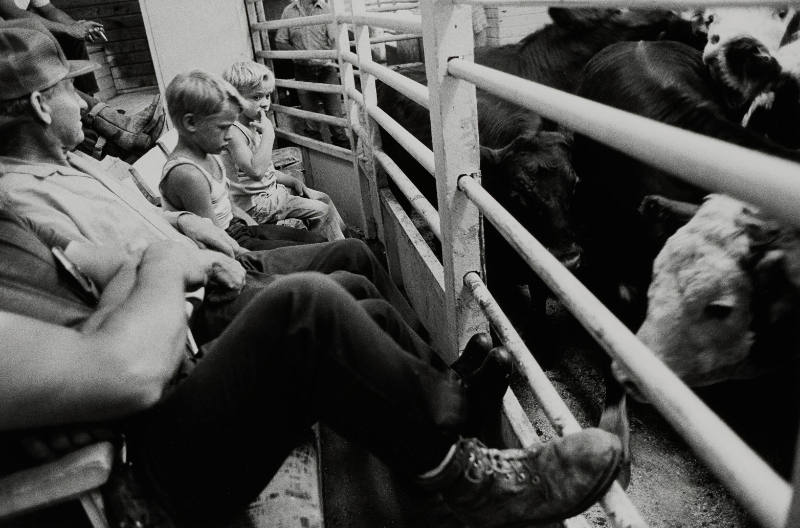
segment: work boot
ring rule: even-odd
[[[492,339],[488,333],[476,333],[468,341],[462,354],[450,366],[460,377],[466,390],[468,406],[468,417],[463,432],[468,436],[475,436],[492,447],[507,447],[503,440],[501,414],[503,397],[509,385],[510,378],[514,369],[513,361],[509,352],[503,347],[492,348]]]
[[[467,379],[475,373],[485,361],[493,345],[490,334],[481,332],[473,335],[468,341],[463,351],[460,355],[450,366],[462,379]]]
[[[475,436],[491,447],[508,447],[503,438],[502,419],[503,398],[509,386],[510,380],[514,370],[514,364],[511,355],[506,348],[501,346],[492,349],[481,366],[471,375],[462,380],[466,389],[468,408],[468,416],[463,433],[468,436]]]
[[[476,439],[462,439],[457,442],[453,456],[436,475],[419,478],[420,484],[426,489],[439,492],[457,518],[471,527],[523,527],[531,524],[556,522],[579,514],[596,502],[613,482],[618,471],[621,458],[621,445],[616,436],[597,429],[586,430],[524,449],[497,450],[488,448]]]

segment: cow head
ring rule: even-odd
[[[769,138],[784,147],[793,148],[800,147],[800,128],[797,124],[800,116],[800,44],[797,40],[800,12],[793,9],[767,7],[711,9],[704,14],[708,27],[708,41],[702,57],[718,87],[726,107],[731,110],[731,117],[741,121],[742,125]]]
[[[755,41],[769,53],[773,53],[795,38],[800,20],[798,12],[794,8],[778,7],[730,7],[709,9],[703,13],[707,35],[707,42],[703,54],[703,58],[706,63],[710,62],[728,46],[740,39],[747,39]]]
[[[778,355],[773,346],[759,347],[758,342],[772,334],[777,328],[797,334],[795,300],[799,289],[795,284],[794,266],[799,268],[800,249],[788,259],[789,251],[800,245],[797,238],[781,228],[776,222],[764,218],[751,206],[723,195],[711,195],[693,218],[669,239],[655,261],[648,296],[647,316],[636,335],[659,358],[689,385],[702,386],[730,379],[753,377],[778,365]],[[628,373],[615,364],[614,375],[637,395]],[[788,334],[782,333],[779,339],[785,339]],[[800,271],[796,281],[800,285]]]
[[[500,149],[481,147],[481,167],[484,187],[547,248],[567,267],[574,269],[579,265],[581,250],[576,242],[569,216],[570,206],[577,178],[571,164],[566,136],[558,132],[538,132],[522,135]]]

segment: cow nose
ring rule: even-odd
[[[712,44],[718,44],[720,40],[720,36],[718,35],[712,35],[708,37],[708,41]]]

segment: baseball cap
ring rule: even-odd
[[[85,74],[100,68],[98,64],[85,60],[67,60],[55,37],[36,19],[25,18],[0,22],[0,54],[3,58],[0,62],[0,100],[11,100],[51,87],[63,79]]]

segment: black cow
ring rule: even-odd
[[[580,249],[576,243],[569,217],[571,195],[575,181],[567,150],[568,136],[558,132],[542,134],[542,130],[554,128],[535,113],[479,90],[477,96],[483,185],[564,264],[574,269],[580,261]],[[550,8],[549,13],[554,22],[535,32],[516,44],[475,49],[475,62],[567,91],[574,90],[580,70],[592,56],[610,43],[630,39],[680,38],[701,46],[692,32],[692,25],[668,11],[600,9],[566,9]],[[538,281],[528,267],[489,225],[486,237],[488,274],[491,287],[498,298],[506,307],[516,284],[530,284],[539,289]],[[383,85],[378,85],[379,105],[425,144],[431,146],[428,111]],[[435,181],[384,131],[383,136],[384,149],[435,205]],[[421,83],[426,84],[424,66],[402,68],[399,72]]]
[[[644,313],[644,297],[650,278],[653,259],[669,233],[643,222],[639,207],[645,195],[659,195],[673,200],[700,203],[706,191],[581,135],[575,135],[573,158],[580,181],[576,193],[575,208],[580,224],[580,239],[586,254],[584,277],[589,286],[632,328],[638,326]],[[794,153],[771,141],[758,132],[740,126],[737,111],[726,106],[724,97],[710,76],[697,50],[677,42],[615,43],[596,55],[586,66],[576,93],[584,97],[669,124],[777,155],[795,157]]]
[[[707,191],[648,165],[577,133],[574,139],[573,157],[579,180],[573,209],[580,222],[579,237],[585,251],[582,279],[633,330],[640,325],[645,312],[645,293],[650,280],[653,260],[667,238],[678,226],[646,221],[665,199],[699,204]],[[682,43],[664,42],[617,43],[606,48],[587,63],[577,90],[578,95],[659,121],[769,153],[795,159],[797,155],[756,132],[740,126],[738,109],[726,107],[726,99],[709,74],[698,51]],[[617,431],[627,446],[628,428],[623,393],[619,386],[609,382],[606,406],[601,424],[605,428]],[[660,199],[644,198],[656,194]]]

